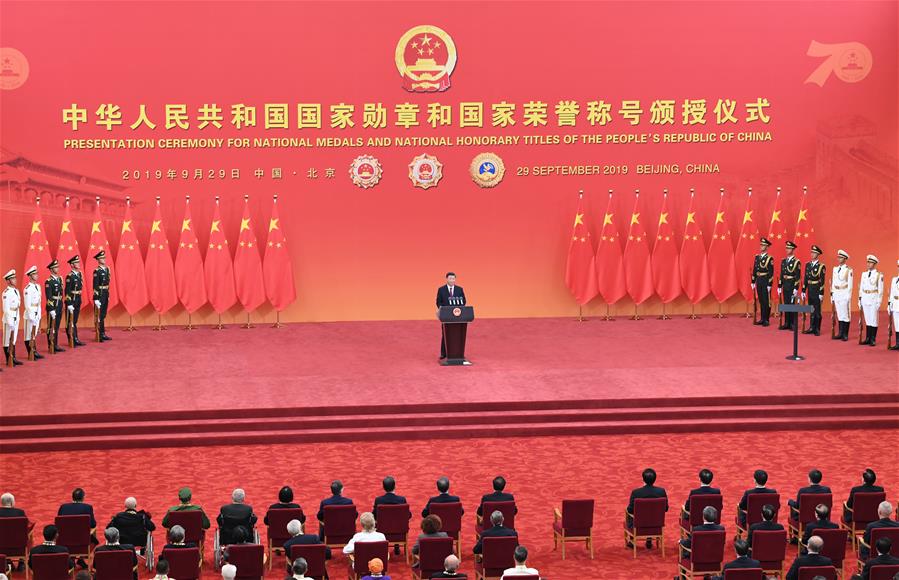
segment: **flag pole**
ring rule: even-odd
[[[246,320],[247,318],[246,324],[242,325],[241,324],[241,328],[250,329],[255,327],[251,324],[251,314],[248,310],[246,313]]]
[[[580,304],[578,307],[578,322],[584,322],[584,320],[582,311],[582,307]]]
[[[162,325],[162,317],[160,312],[157,312],[157,319],[158,317],[157,325],[152,328],[154,331],[158,331],[167,330],[167,328],[166,327]]]
[[[691,313],[688,319],[694,320],[699,318],[695,313],[695,303],[691,303]],[[690,205],[692,210],[693,204],[693,200],[695,196],[695,188],[690,188],[691,199],[691,203]]]
[[[751,319],[755,320],[755,311],[757,307],[756,290],[753,290],[753,314],[750,314],[749,307],[749,302],[747,299],[745,306],[746,309],[743,318],[748,319],[753,318]],[[752,189],[751,185],[748,189],[748,199],[751,198],[752,193]]]
[[[718,311],[714,318],[718,319],[722,319],[727,317],[722,312],[722,303],[718,301]]]
[[[609,321],[614,321],[615,319],[610,313],[610,304],[606,302],[606,312],[605,316],[602,320]]]
[[[273,323],[272,328],[280,328],[283,326],[280,322],[280,311],[276,311],[276,320],[274,324]]]
[[[630,319],[638,321],[643,319],[638,315],[638,306],[635,302],[634,307],[634,316]]]
[[[666,314],[666,305],[663,301],[662,306],[662,312],[661,316],[657,317],[658,320],[669,320],[670,318],[671,317]]]
[[[194,330],[194,328],[192,324],[192,315],[189,311],[188,314],[188,323],[184,330],[190,331]]]

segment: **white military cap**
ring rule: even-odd
[[[4,276],[4,280],[9,280],[17,275],[15,269],[10,269]]]
[[[880,262],[879,261],[878,259],[875,255],[871,254],[868,254],[866,260],[868,262],[872,262],[876,264]]]
[[[32,274],[33,273],[37,273],[38,270],[36,265],[32,265],[25,273],[26,277]]]
[[[849,254],[843,250],[841,248],[837,253],[838,257],[841,257],[845,259],[849,259]]]

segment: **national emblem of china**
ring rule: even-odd
[[[398,70],[403,79],[403,88],[411,92],[439,92],[447,90],[450,86],[450,77],[456,64],[457,56],[455,45],[451,37],[440,28],[430,25],[420,25],[410,29],[400,38],[395,51],[395,61]]]
[[[436,187],[442,176],[442,163],[439,162],[436,157],[427,154],[423,154],[415,157],[409,165],[409,177],[415,187],[419,187],[425,189]]]
[[[363,155],[354,159],[350,167],[349,172],[352,180],[354,184],[364,189],[370,188],[374,186],[380,181],[382,174],[382,168],[380,162],[375,157],[368,155]]]
[[[481,187],[489,188],[495,186],[501,182],[504,176],[505,170],[504,164],[501,158],[497,155],[493,153],[483,153],[476,156],[473,160],[470,166],[470,174],[474,182]]]

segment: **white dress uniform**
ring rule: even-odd
[[[892,317],[893,329],[896,334],[897,339],[894,345],[894,350],[899,350],[899,276],[891,278],[890,291],[888,297],[888,311]],[[897,266],[899,266],[899,261],[897,261]]]
[[[861,276],[861,280],[859,288],[859,301],[864,314],[866,325],[877,328],[878,324],[878,313],[883,297],[884,286],[883,281],[883,276],[876,268],[865,271]]]
[[[11,286],[7,286],[2,293],[2,298],[3,316],[2,320],[3,324],[3,345],[5,349],[15,345],[17,341],[17,337],[19,321],[19,311],[21,304],[21,297],[18,289]]]
[[[850,304],[853,285],[853,269],[844,263],[837,266],[833,269],[831,288],[832,301],[836,310],[838,322],[850,322]]]
[[[34,338],[39,331],[42,314],[42,292],[39,284],[30,281],[25,287],[23,293],[25,305],[24,316],[24,322],[25,340],[30,341]]]

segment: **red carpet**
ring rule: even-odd
[[[75,486],[84,486],[102,527],[120,507],[125,497],[134,494],[158,523],[181,485],[191,485],[195,500],[213,514],[230,499],[230,491],[238,485],[246,489],[248,502],[260,513],[274,500],[280,485],[291,484],[307,513],[314,512],[331,478],[341,478],[346,484],[346,495],[368,510],[385,474],[396,476],[413,509],[413,529],[418,530],[420,510],[438,476],[447,474],[466,507],[463,570],[472,574],[474,507],[494,476],[502,473],[509,481],[508,490],[515,493],[520,511],[516,526],[532,555],[532,564],[551,580],[612,579],[669,579],[674,575],[677,507],[696,483],[696,472],[702,467],[711,467],[725,496],[724,516],[729,542],[734,533],[733,515],[739,496],[751,483],[751,472],[758,467],[770,471],[770,484],[782,492],[784,502],[805,482],[808,469],[819,467],[834,492],[835,505],[841,503],[866,466],[875,469],[892,502],[899,491],[899,466],[890,450],[899,447],[899,430],[862,430],[747,433],[476,439],[453,441],[375,442],[168,449],[9,454],[0,456],[1,489],[14,492],[18,503],[40,527],[51,520],[59,503],[66,501]],[[635,562],[621,542],[621,516],[630,489],[638,484],[641,469],[653,465],[671,498],[666,558],[641,548]],[[566,562],[552,552],[551,511],[562,498],[591,497],[597,499],[596,560],[590,561],[583,548],[571,544]],[[346,561],[338,555],[329,566],[331,578],[344,578]],[[407,566],[393,561],[391,571],[393,578],[410,579]],[[791,562],[796,550],[790,546],[787,559]],[[216,578],[208,566],[204,579]],[[266,578],[282,578],[281,572],[272,572]]]

